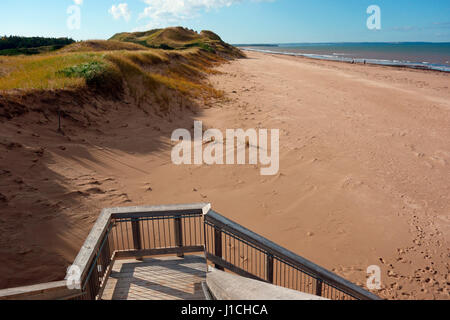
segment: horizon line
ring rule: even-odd
[[[278,42],[264,43],[231,43],[231,45],[236,46],[251,46],[278,45],[301,44],[372,44],[376,43],[385,44],[391,43],[390,44],[414,43],[439,44],[443,44],[447,43],[450,44],[450,41],[326,41],[322,42],[284,42],[276,43]]]

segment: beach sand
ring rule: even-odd
[[[444,73],[365,65],[359,65],[249,52],[247,58],[222,65],[210,80],[216,88],[225,91],[225,99],[202,106],[201,110],[180,112],[167,118],[153,118],[133,107],[107,105],[112,110],[95,126],[67,129],[65,137],[50,129],[42,115],[30,114],[2,123],[0,127],[1,144],[0,223],[1,243],[0,288],[62,279],[102,208],[120,206],[202,202],[211,202],[215,210],[250,229],[362,286],[366,284],[366,268],[377,264],[382,270],[382,290],[374,292],[386,299],[449,299],[450,177],[450,75]],[[171,132],[177,128],[191,129],[194,120],[202,120],[205,127],[218,129],[251,128],[280,129],[280,172],[275,176],[261,176],[259,166],[176,166],[171,163]]]

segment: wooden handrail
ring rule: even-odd
[[[382,299],[347,280],[325,269],[302,257],[286,249],[263,237],[228,219],[210,209],[205,215],[205,220],[211,223],[214,227],[231,233],[237,236],[259,248],[263,249],[267,254],[285,261],[316,278],[358,299],[371,300],[378,300]]]
[[[75,260],[73,264],[81,270],[81,279],[84,279],[89,271],[90,264],[95,257],[95,253],[101,244],[103,237],[107,231],[107,230],[112,218],[118,219],[123,218],[134,218],[154,216],[167,216],[183,214],[187,212],[203,214],[207,212],[210,208],[210,205],[205,203],[198,204],[169,205],[130,207],[120,207],[104,209],[93,227]]]
[[[123,207],[105,209],[112,217],[116,219],[125,218],[138,218],[153,217],[176,216],[190,214],[204,214],[208,212],[211,208],[210,204],[204,203],[199,203],[197,204],[167,205],[151,206]]]
[[[90,232],[88,236],[74,261],[73,265],[78,267],[81,273],[81,282],[86,277],[90,269],[90,264],[95,257],[96,251],[100,247],[103,237],[106,233],[111,222],[111,214],[108,209],[104,209],[96,222]]]
[[[274,259],[287,263],[316,279],[318,284],[326,284],[357,299],[380,300],[379,297],[290,251],[255,233],[211,210],[211,205],[206,203],[198,204],[150,206],[103,209],[74,262],[74,266],[78,267],[81,273],[81,284],[89,278],[98,258],[98,254],[106,240],[109,232],[114,223],[120,223],[122,219],[128,219],[132,222],[139,218],[164,217],[175,220],[176,230],[181,230],[181,222],[176,220],[190,215],[203,215],[203,221],[218,231],[214,243],[219,243],[217,239],[221,239],[221,232],[227,232],[247,242],[267,254],[267,280],[273,283],[273,263]],[[33,286],[0,290],[0,300],[5,299],[69,299],[77,297],[83,294],[83,290],[69,290],[66,285],[66,281],[59,281],[50,283],[40,284]],[[181,232],[179,236],[175,236],[175,247],[169,248],[140,250],[137,236],[134,242],[135,250],[113,253],[114,258],[122,256],[137,256],[157,254],[175,254],[182,256],[184,252],[196,252],[203,248],[207,243],[188,246],[182,243]],[[219,268],[224,267],[233,271],[233,267],[240,272],[245,272],[221,258],[221,247],[217,247],[214,254],[206,252],[206,256]],[[248,273],[249,277],[257,278],[254,274]],[[321,285],[316,290],[322,289]],[[137,224],[134,229],[138,228]]]
[[[82,294],[81,290],[72,290],[67,288],[66,281],[62,280],[64,281],[59,281],[39,284],[30,286],[26,286],[0,290],[0,300],[46,300],[61,299],[61,300],[73,298],[81,295]]]

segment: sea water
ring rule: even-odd
[[[373,64],[401,66],[405,67],[436,70],[450,72],[450,43],[402,42],[397,43],[308,43],[274,44],[236,45],[242,49],[271,53],[302,56],[319,59]]]

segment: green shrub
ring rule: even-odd
[[[60,74],[67,77],[78,78],[83,78],[87,80],[85,81],[90,81],[99,76],[106,71],[106,65],[100,62],[94,61],[92,62],[88,62],[66,68],[58,72]]]
[[[118,97],[121,93],[123,89],[120,71],[116,68],[106,63],[95,61],[91,61],[66,68],[58,72],[59,75],[70,78],[81,78],[85,79],[87,86],[94,89],[104,92],[106,94]]]
[[[209,44],[202,42],[196,42],[192,43],[185,45],[185,48],[198,47],[208,52],[215,53],[215,51]]]

